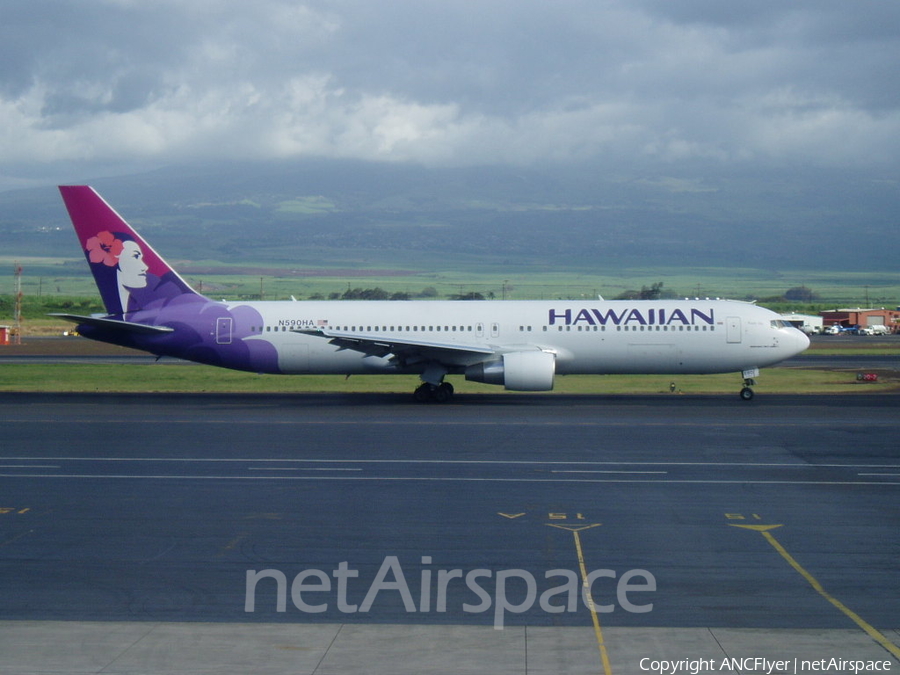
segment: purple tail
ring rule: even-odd
[[[107,312],[111,316],[123,316],[136,311],[158,309],[178,297],[187,295],[202,298],[131,228],[132,227],[89,186],[60,186],[59,188],[82,248],[89,263]]]

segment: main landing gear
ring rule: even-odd
[[[450,401],[454,392],[454,388],[449,382],[445,382],[444,378],[449,372],[447,367],[442,364],[436,362],[432,362],[426,366],[420,376],[422,383],[414,392],[414,397],[417,402],[424,403],[446,403]]]
[[[453,385],[446,381],[436,385],[426,382],[418,387],[414,393],[414,397],[417,402],[424,403],[434,402],[435,403],[446,403],[452,398],[454,391]]]

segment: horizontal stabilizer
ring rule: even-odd
[[[175,329],[164,326],[155,326],[108,318],[87,316],[59,313],[52,313],[47,315],[56,317],[82,325],[88,325],[111,330],[115,330],[139,334],[164,334],[173,332]]]

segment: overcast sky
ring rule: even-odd
[[[900,151],[900,4],[894,0],[750,0],[339,0],[304,2],[269,0],[0,0],[0,189],[144,169],[191,160],[321,156],[416,162],[435,166],[589,161],[608,166],[643,162],[670,176],[686,165],[713,173],[725,167],[804,167],[873,171],[895,181]]]

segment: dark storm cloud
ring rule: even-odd
[[[326,156],[447,164],[515,163],[586,161],[617,163],[644,160],[673,165],[683,161],[755,165],[771,162],[833,166],[896,165],[900,127],[900,96],[895,65],[900,57],[900,9],[892,2],[721,2],[717,0],[571,2],[369,1],[201,0],[13,0],[4,4],[0,35],[0,172],[10,176],[63,162],[174,162],[184,158]]]

